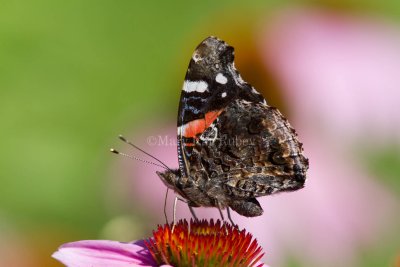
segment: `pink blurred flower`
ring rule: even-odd
[[[272,232],[263,234],[276,236],[276,240],[269,236],[268,241],[275,243],[266,245],[272,249],[274,245],[278,245],[277,250],[284,248],[309,265],[324,266],[355,266],[358,248],[378,241],[380,234],[393,222],[399,219],[395,211],[399,208],[397,199],[379,182],[364,171],[355,158],[351,145],[363,141],[369,144],[397,141],[400,133],[400,114],[398,107],[400,76],[400,32],[393,26],[382,21],[315,10],[286,10],[267,22],[267,29],[260,45],[265,63],[279,81],[291,109],[290,119],[299,133],[306,152],[310,159],[309,178],[305,190],[284,197],[288,200],[293,199],[291,204],[285,202],[273,204],[275,200],[263,199],[273,210],[270,218],[276,218],[280,213],[281,221],[271,220]],[[276,256],[278,251],[273,251],[271,255]],[[289,242],[292,237],[298,242]]]
[[[361,137],[370,139],[374,141],[391,139],[398,142],[400,135],[400,115],[398,103],[400,98],[400,31],[398,26],[381,19],[364,16],[346,15],[331,11],[313,10],[300,10],[294,9],[284,11],[277,14],[274,19],[268,20],[265,34],[260,45],[266,66],[275,74],[286,94],[286,98],[293,110],[292,114],[298,124],[309,130],[315,130],[320,135],[326,135],[333,139],[345,142],[352,141]]]

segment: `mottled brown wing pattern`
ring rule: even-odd
[[[227,195],[234,198],[249,198],[262,196],[284,191],[292,191],[303,187],[309,162],[303,155],[302,144],[298,141],[296,132],[277,109],[262,103],[254,103],[239,99],[231,103],[212,125],[200,136],[194,147],[194,155],[192,159],[190,172],[197,182],[207,185],[207,181],[213,184],[217,184],[223,188]]]

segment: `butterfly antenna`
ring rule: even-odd
[[[111,147],[110,152],[111,152],[115,154],[116,154],[129,158],[140,161],[146,163],[154,165],[162,168],[170,170],[167,167],[156,163],[141,159],[134,156],[123,153],[116,150],[112,148]]]
[[[125,138],[121,135],[119,135],[119,139],[133,147],[145,154],[154,159],[158,162],[163,165],[165,169],[172,171],[166,164],[157,158],[147,152],[135,145],[131,142]]]

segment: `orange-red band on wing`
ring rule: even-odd
[[[215,111],[211,111],[205,114],[205,118],[199,119],[189,122],[185,125],[183,126],[183,130],[182,134],[184,137],[191,138],[196,138],[198,134],[200,134],[204,132],[213,122],[220,114],[222,110],[223,109]]]

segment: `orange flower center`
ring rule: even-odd
[[[251,234],[244,230],[240,231],[236,228],[226,223],[221,224],[219,220],[214,224],[213,219],[209,222],[205,220],[195,222],[191,221],[189,225],[186,220],[177,222],[172,231],[171,225],[159,226],[157,230],[153,232],[153,238],[146,241],[146,245],[154,258],[158,264],[168,264],[176,267],[185,266],[227,266],[242,267],[255,266],[263,255],[261,248]]]

